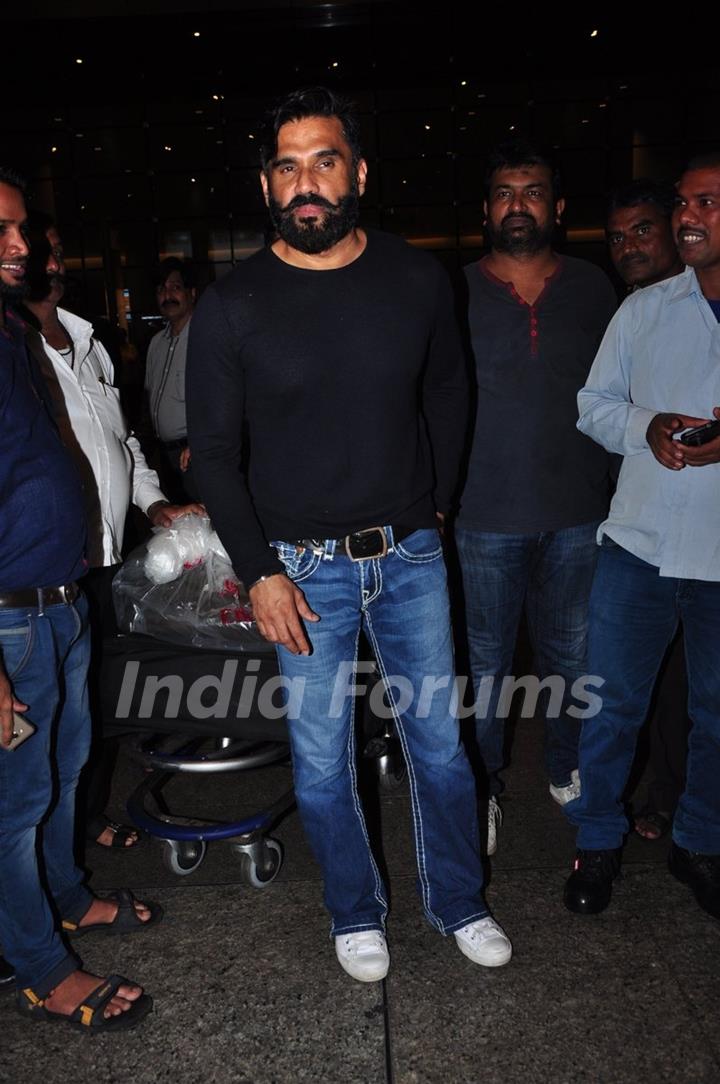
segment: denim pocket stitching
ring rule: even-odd
[[[23,652],[18,663],[14,668],[10,669],[6,666],[7,677],[12,680],[19,675],[27,663],[32,653],[35,637],[35,627],[33,622],[29,618],[23,627],[8,629],[0,629],[0,648],[2,645],[2,639],[11,635],[18,635],[25,634],[26,640]]]
[[[428,563],[435,560],[442,555],[442,545],[439,541],[436,549],[432,551],[419,554],[414,554],[404,548],[402,543],[395,543],[394,550],[401,559],[413,563]]]
[[[301,549],[299,553],[296,547],[282,543],[275,543],[274,547],[285,568],[286,575],[295,583],[301,582],[308,578],[318,567],[321,555],[307,549]],[[303,561],[309,556],[310,560],[307,568],[303,567]]]

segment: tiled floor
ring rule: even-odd
[[[274,832],[285,847],[285,864],[276,882],[260,892],[240,884],[238,858],[227,845],[212,845],[202,866],[189,877],[177,878],[162,866],[159,844],[146,841],[132,853],[89,851],[93,887],[101,890],[125,884],[164,903],[167,918],[153,932],[116,938],[89,937],[81,943],[86,965],[103,973],[116,970],[142,981],[155,998],[155,1013],[139,1030],[124,1035],[93,1037],[55,1026],[32,1025],[14,1015],[11,997],[0,1002],[0,1079],[18,1083],[151,1082],[239,1084],[477,1084],[537,1084],[586,1081],[590,1084],[716,1084],[720,1079],[720,1041],[718,1027],[720,926],[698,910],[688,891],[666,874],[664,844],[631,839],[625,854],[625,874],[605,915],[584,918],[567,913],[561,903],[562,885],[573,850],[572,832],[547,792],[541,769],[541,732],[536,722],[519,724],[505,802],[505,821],[488,891],[489,902],[513,940],[515,953],[509,966],[494,971],[474,966],[424,922],[416,894],[407,798],[403,792],[370,802],[379,814],[377,829],[393,895],[388,931],[393,963],[385,984],[356,984],[338,968],[329,939],[318,874],[294,812]],[[288,786],[289,770],[281,766],[238,777],[185,777],[172,781],[167,793],[184,812],[222,817],[261,804]],[[139,777],[139,769],[123,757],[115,783],[118,800]]]

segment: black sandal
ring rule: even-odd
[[[134,1029],[153,1009],[153,999],[144,993],[132,1002],[129,1009],[117,1015],[107,1017],[103,1016],[103,1009],[122,985],[134,985],[121,976],[113,974],[104,979],[100,983],[70,1015],[50,1011],[45,1006],[45,999],[41,998],[29,987],[17,992],[17,1009],[20,1014],[35,1021],[61,1023],[86,1032],[115,1031]]]
[[[106,849],[118,848],[124,850],[131,850],[141,842],[141,837],[139,831],[131,825],[124,825],[111,820],[103,814],[92,818],[88,821],[86,833],[87,840],[96,846]],[[99,836],[109,828],[113,834],[111,844],[104,844],[99,842]],[[135,838],[129,845],[128,841],[134,834]]]
[[[90,933],[104,933],[108,935],[139,932],[148,928],[160,922],[164,914],[164,909],[159,903],[148,901],[140,901],[144,907],[150,911],[150,916],[147,920],[143,920],[138,917],[134,904],[135,900],[131,891],[127,889],[122,889],[101,898],[114,901],[118,903],[118,910],[112,922],[100,922],[82,926],[77,923],[66,920],[62,920],[62,928],[64,932],[74,937],[80,937]]]

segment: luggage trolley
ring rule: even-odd
[[[265,680],[278,674],[274,650],[230,653],[201,648],[182,647],[137,634],[127,634],[104,642],[101,678],[101,708],[105,734],[134,734],[131,752],[147,773],[126,803],[131,821],[162,844],[164,865],[174,873],[183,877],[195,871],[203,861],[210,841],[226,841],[240,858],[242,880],[258,890],[270,885],[280,871],[283,858],[281,844],[268,834],[274,825],[295,805],[292,787],[270,805],[238,821],[229,822],[185,816],[169,811],[162,790],[174,773],[215,774],[221,772],[242,772],[285,761],[290,757],[285,719],[263,718],[257,709],[257,691]],[[188,706],[188,691],[196,679],[210,676],[222,680],[227,661],[237,661],[237,675],[224,718],[197,719]],[[239,697],[243,695],[243,681],[251,669],[256,693],[237,719]],[[173,676],[181,676],[183,690],[168,712]],[[155,686],[152,715],[147,711],[146,694],[148,678]]]

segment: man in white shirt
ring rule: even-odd
[[[27,338],[28,351],[41,370],[50,393],[53,415],[63,442],[72,455],[82,479],[88,520],[88,562],[91,568],[84,581],[89,596],[96,635],[114,631],[110,584],[120,562],[126,517],[131,501],[157,526],[168,527],[178,517],[188,512],[204,512],[201,505],[174,506],[166,500],[155,471],[148,466],[137,439],[129,430],[114,382],[113,364],[104,346],[94,337],[91,323],[58,306],[64,295],[65,268],[62,243],[54,222],[37,210],[28,217],[32,246],[28,267],[30,294],[24,305],[34,325],[29,328]],[[106,802],[114,758],[100,754],[91,759],[88,804],[88,837],[106,846],[132,846],[138,839],[136,831],[110,822],[101,812]]]

